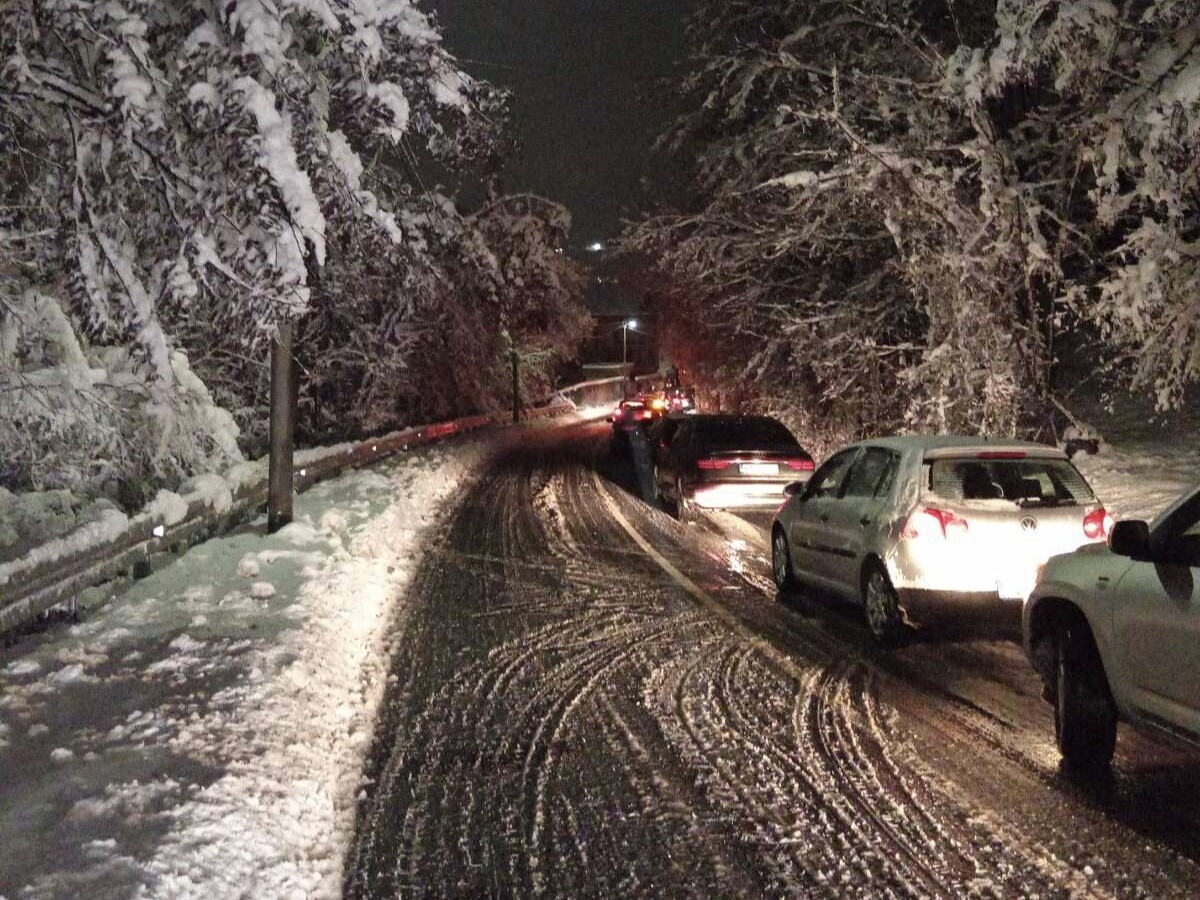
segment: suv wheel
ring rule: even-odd
[[[778,591],[781,596],[786,595],[794,591],[797,587],[787,537],[781,528],[776,528],[772,538],[772,568],[773,578]]]
[[[886,646],[893,644],[900,635],[902,623],[898,597],[885,570],[879,563],[871,563],[863,579],[863,598],[866,620],[872,635],[879,644]]]
[[[1055,723],[1056,741],[1063,758],[1073,766],[1089,769],[1102,768],[1110,762],[1115,749],[1117,717],[1100,658],[1091,635],[1085,626],[1073,623],[1062,628],[1056,642],[1056,678]]]

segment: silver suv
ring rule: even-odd
[[[1092,546],[1048,561],[1022,613],[1025,650],[1045,682],[1045,697],[1054,703],[1057,744],[1066,762],[1085,768],[1105,766],[1114,754],[1117,718],[1158,728],[1200,743],[1200,487],[1173,504],[1151,524],[1134,520],[1117,522],[1106,546]]]
[[[1084,479],[1061,450],[1044,445],[953,436],[905,436],[866,441],[841,450],[824,463],[804,486],[789,486],[790,498],[777,514],[772,527],[773,574],[781,592],[802,581],[863,603],[871,633],[883,643],[897,636],[905,625],[921,625],[957,611],[997,618],[1015,632],[1021,604],[1033,588],[1038,567],[1050,557],[1105,538],[1111,521]]]

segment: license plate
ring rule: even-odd
[[[744,475],[754,476],[777,475],[779,470],[778,465],[773,463],[742,463],[740,466],[740,472]]]
[[[1032,592],[1034,586],[1032,582],[1028,582],[1023,580],[1001,580],[997,582],[997,592],[1001,600],[1019,600],[1024,602]]]

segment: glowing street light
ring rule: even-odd
[[[627,334],[630,329],[637,330],[638,323],[636,319],[632,318],[626,320],[622,323],[623,341],[623,364],[627,364]]]
[[[599,252],[603,251],[604,247],[603,243],[599,241],[595,241],[587,245],[587,250],[594,252]]]

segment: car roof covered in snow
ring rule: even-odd
[[[944,450],[948,456],[955,450],[1023,451],[1031,455],[1066,459],[1066,454],[1059,448],[1049,445],[1006,438],[989,438],[959,435],[918,435],[890,436],[864,440],[850,446],[878,446],[904,453],[923,451],[926,456],[940,456]]]

